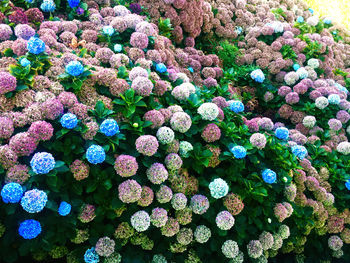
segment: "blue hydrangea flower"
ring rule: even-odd
[[[102,29],[102,30],[105,35],[112,36],[114,34],[115,30],[112,26],[104,26]]]
[[[348,88],[346,88],[340,84],[339,83],[335,83],[334,86],[338,88],[338,90],[345,92],[347,94],[350,92],[346,89]]]
[[[330,104],[337,105],[340,103],[340,99],[341,100],[339,95],[337,94],[331,94],[328,96],[328,100]]]
[[[114,51],[118,53],[121,52],[123,48],[121,44],[115,44],[114,47]]]
[[[40,6],[41,10],[45,12],[54,12],[56,7],[56,6],[53,0],[43,0],[42,4]]]
[[[283,127],[278,127],[275,131],[275,136],[279,139],[283,140],[287,140],[289,137],[289,130],[287,128]]]
[[[31,62],[26,58],[21,58],[23,59],[19,59],[21,60],[19,61],[21,66],[24,67],[25,67],[31,64]]]
[[[55,160],[53,156],[49,153],[45,152],[38,152],[40,153],[36,153],[32,158],[30,162],[31,167],[35,174],[46,174],[50,172],[55,166]]]
[[[315,13],[313,12],[315,11],[311,8],[308,9],[311,14]]]
[[[210,192],[212,196],[213,197],[217,199],[221,198],[227,195],[229,190],[229,186],[227,184],[223,179],[219,178],[213,180],[209,185]]]
[[[348,89],[346,87],[342,86],[341,85],[338,89],[341,91],[345,92],[347,95],[349,93]]]
[[[332,22],[331,18],[325,18],[323,21],[324,23],[328,25],[332,23]]]
[[[1,191],[1,196],[4,203],[18,203],[21,199],[23,195],[23,190],[21,185],[17,183],[12,182],[5,185],[4,186]]]
[[[84,71],[84,66],[78,61],[72,61],[68,63],[65,68],[66,73],[67,73],[72,76],[76,76],[74,77],[81,75]]]
[[[297,18],[297,22],[300,23],[304,22],[304,18],[302,16],[298,16]]]
[[[253,80],[259,83],[261,83],[265,80],[265,76],[261,69],[257,69],[253,71],[252,71],[250,75]]]
[[[276,182],[277,176],[276,174],[273,170],[269,169],[265,169],[262,173],[262,177],[265,182],[271,184]]]
[[[236,101],[232,101],[230,104],[230,108],[233,112],[238,113],[243,112],[244,110],[244,105],[241,101],[235,100]]]
[[[235,29],[235,31],[238,35],[242,33],[243,31],[242,27],[238,26],[236,26]]]
[[[194,71],[192,67],[188,67],[188,69],[192,74]]]
[[[84,261],[87,263],[95,263],[99,262],[99,256],[95,250],[96,249],[92,247],[92,248],[86,250],[85,254],[84,255]]]
[[[71,211],[71,205],[68,203],[64,201],[63,200],[60,204],[59,209],[58,207],[58,211],[59,215],[63,216],[67,216]]]
[[[113,136],[119,132],[119,127],[116,120],[110,119],[105,119],[100,126],[100,131],[107,136]]]
[[[296,64],[293,65],[294,72],[295,71],[297,71],[300,67],[300,65],[296,63]]]
[[[350,179],[348,179],[345,183],[345,187],[349,190],[350,190]]]
[[[296,145],[292,147],[292,153],[298,157],[298,158],[302,160],[308,155],[308,151],[307,150],[304,146]]]
[[[73,129],[77,126],[78,122],[77,116],[74,114],[70,113],[66,113],[61,117],[60,122],[62,126],[63,127],[67,129]]]
[[[39,38],[35,37],[31,37],[28,41],[27,44],[27,48],[28,52],[33,54],[37,55],[43,52],[44,52],[46,47],[44,42]]]
[[[86,152],[86,157],[89,163],[93,164],[97,164],[102,163],[105,159],[106,155],[104,150],[101,146],[97,145],[93,145],[89,147]]]
[[[165,73],[167,70],[167,66],[166,68],[165,64],[161,63],[157,63],[159,64],[156,64],[156,71],[158,71],[160,73]]]
[[[242,158],[246,157],[247,152],[245,148],[242,146],[233,146],[230,150],[234,156],[234,157],[238,159],[242,159]]]
[[[43,210],[48,200],[47,195],[45,192],[37,189],[33,189],[26,192],[25,193],[21,200],[21,205],[23,209],[29,213],[37,213]]]
[[[68,3],[71,8],[74,8],[79,6],[80,0],[68,0]]]
[[[32,219],[28,219],[30,220],[26,220],[21,223],[18,229],[19,235],[23,237],[25,239],[33,239],[37,237],[41,232],[41,225],[39,221]]]

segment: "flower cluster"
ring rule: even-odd
[[[97,145],[92,145],[87,149],[86,153],[86,157],[89,163],[94,164],[98,164],[104,162],[104,161],[106,157],[105,151],[101,146]]]
[[[18,203],[21,199],[23,195],[23,190],[21,185],[17,183],[9,183],[5,185],[4,186],[1,191],[1,196],[4,203]]]
[[[84,66],[80,63],[82,62],[76,61],[71,61],[66,65],[65,69],[66,73],[67,73],[72,76],[76,77],[80,75],[84,72]]]
[[[28,191],[24,193],[24,195],[21,200],[21,205],[23,209],[29,213],[37,213],[43,210],[48,200],[47,195],[45,192],[37,189],[33,189]]]
[[[37,55],[44,52],[46,47],[45,44],[46,43],[39,38],[33,37],[32,37],[28,40],[27,44],[27,48],[28,52],[33,54],[36,55]]]
[[[262,73],[261,69],[257,69],[253,71],[252,71],[250,75],[253,80],[259,83],[261,83],[265,80],[265,76],[263,72]]]
[[[37,221],[32,219],[22,221],[18,229],[18,233],[25,239],[33,239],[37,237],[41,232],[42,230],[40,222]]]
[[[262,177],[265,182],[269,184],[275,183],[277,178],[277,176],[275,172],[270,169],[265,169],[262,173]]]
[[[230,148],[230,150],[234,156],[234,157],[238,159],[242,159],[242,158],[246,157],[247,152],[245,148],[242,146],[234,146]]]
[[[35,174],[46,174],[50,172],[55,166],[55,160],[51,153],[41,152],[40,153],[36,153],[33,157],[30,162],[31,167]]]
[[[71,113],[66,113],[61,117],[60,122],[62,126],[63,127],[69,129],[73,129],[77,126],[78,122],[77,116]]]
[[[217,178],[209,184],[209,188],[210,190],[211,196],[217,199],[221,198],[227,195],[229,188],[227,184],[223,179],[219,178]]]
[[[61,202],[59,207],[58,209],[58,213],[62,216],[67,216],[71,211],[71,205],[68,203],[64,201],[62,202]]]
[[[107,136],[113,136],[119,132],[119,127],[116,121],[112,119],[107,119],[103,121],[100,126],[100,131]]]

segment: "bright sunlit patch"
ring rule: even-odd
[[[332,20],[336,21],[341,24],[345,25],[348,28],[350,28],[350,16],[348,15],[350,10],[350,1],[348,0],[305,0],[309,5],[312,8],[318,13],[322,16],[330,17]]]

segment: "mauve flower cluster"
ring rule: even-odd
[[[174,28],[175,42],[178,43],[182,42],[185,32],[188,33],[188,37],[185,40],[186,46],[193,47],[194,45],[194,38],[198,37],[201,32],[201,28],[203,25],[205,17],[210,12],[205,12],[204,5],[209,4],[204,1],[187,0],[185,1],[160,1],[155,4],[154,2],[147,0],[142,0],[138,2],[146,8],[149,9],[150,14],[154,22],[158,21],[160,17],[166,17],[170,19]]]

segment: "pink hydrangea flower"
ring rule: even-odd
[[[0,72],[0,95],[10,92],[15,90],[17,85],[16,77],[12,76],[10,73],[6,72]]]

